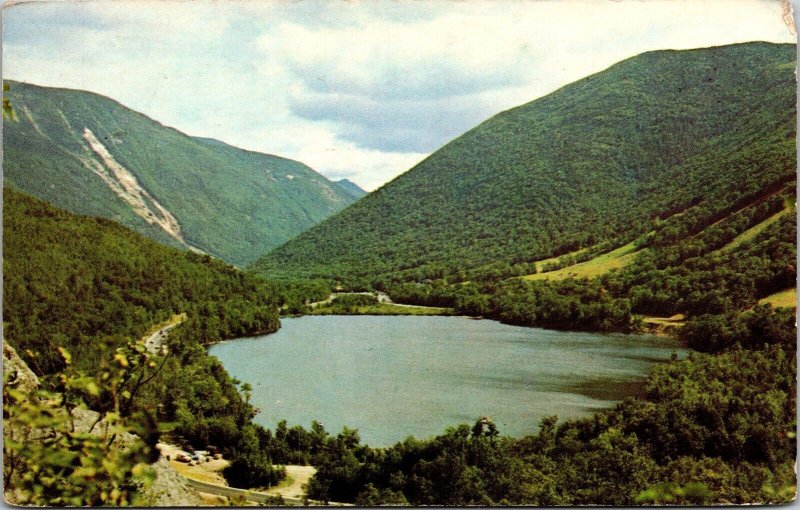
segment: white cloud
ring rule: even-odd
[[[643,51],[666,48],[680,49],[754,40],[794,42],[782,20],[782,3],[776,0],[558,1],[428,0],[424,2],[377,0],[369,2],[301,1],[292,2],[118,1],[24,3],[4,10],[4,76],[45,85],[88,89],[105,94],[164,123],[195,135],[211,136],[248,149],[266,151],[299,160],[333,178],[348,177],[370,190],[404,171],[445,142],[493,114],[525,102]]]
[[[260,37],[258,47],[272,54],[279,48],[279,58],[313,91],[354,95],[374,99],[398,99],[451,97],[494,88],[500,88],[524,82],[528,70],[516,68],[533,56],[530,48],[517,33],[502,29],[502,23],[490,23],[478,15],[449,15],[412,25],[397,22],[377,21],[361,26],[338,28],[318,29],[292,24],[281,24],[275,31]],[[511,21],[502,15],[502,21]]]

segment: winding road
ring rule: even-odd
[[[181,314],[173,317],[168,324],[163,327],[144,339],[145,347],[149,353],[159,353],[170,330],[183,322],[186,318],[186,314]]]
[[[284,502],[291,505],[312,506],[354,506],[346,503],[329,502],[327,503],[321,501],[309,500],[299,496],[292,496],[283,494],[279,491],[269,493],[252,491],[195,480],[184,476],[189,486],[200,492],[220,496],[231,498],[242,498],[247,501],[266,504],[274,504],[275,498],[281,496]],[[313,471],[313,468],[309,466],[287,466],[287,472],[291,468],[305,468]],[[294,488],[294,483],[287,488]]]
[[[379,304],[386,304],[399,307],[429,309],[440,309],[440,307],[435,307],[420,305],[402,304],[393,302],[389,296],[382,292],[372,293],[374,292],[334,292],[329,297],[324,300],[315,302],[307,303],[310,308],[314,308],[331,303],[336,297],[346,295],[366,295],[375,296]]]

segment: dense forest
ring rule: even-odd
[[[494,318],[511,324],[567,329],[610,330],[629,331],[641,329],[641,315],[667,316],[685,314],[691,328],[696,320],[705,323],[714,322],[709,318],[733,314],[752,307],[761,299],[776,292],[796,287],[796,225],[794,207],[794,190],[793,186],[769,199],[760,200],[692,235],[684,234],[693,225],[693,216],[687,213],[664,223],[642,239],[629,265],[593,278],[566,278],[558,280],[527,280],[519,277],[495,278],[453,283],[446,279],[420,283],[383,282],[379,287],[400,302],[436,306],[453,307],[457,313]],[[685,232],[668,243],[663,236],[664,228]],[[700,340],[692,342],[692,348],[703,349]]]
[[[278,278],[321,277],[342,281],[346,287],[373,286],[384,280],[415,282],[451,277],[466,280],[531,273],[536,261],[559,256],[585,248],[608,249],[629,243],[652,230],[654,222],[665,221],[664,235],[680,236],[681,232],[668,230],[671,218],[692,208],[697,214],[698,227],[730,212],[730,208],[752,200],[765,191],[795,180],[795,45],[751,43],[686,51],[655,51],[636,56],[534,101],[499,114],[447,144],[424,161],[349,208],[305,232],[252,265],[252,270]]]
[[[250,422],[255,411],[240,394],[237,384],[214,357],[208,356],[205,345],[227,338],[273,332],[279,328],[278,309],[301,307],[306,300],[326,298],[331,290],[321,284],[276,285],[209,257],[162,246],[108,220],[74,215],[5,187],[3,223],[4,280],[3,311],[4,337],[36,373],[57,388],[59,374],[66,369],[63,349],[71,355],[72,367],[91,375],[112,364],[120,349],[145,334],[148,329],[178,313],[186,313],[187,319],[169,335],[166,351],[152,361],[159,370],[136,375],[149,381],[125,400],[121,411],[130,421],[156,422],[198,447],[213,444],[236,460],[227,475],[234,485],[247,486],[272,480],[276,476],[258,438],[265,432]],[[105,406],[102,395],[87,402],[94,409]]]

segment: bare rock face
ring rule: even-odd
[[[151,466],[156,470],[157,478],[147,487],[142,488],[140,492],[148,506],[178,507],[183,506],[200,506],[203,502],[197,492],[187,484],[186,480],[173,469],[165,459],[161,458]],[[39,380],[11,346],[3,344],[3,376],[7,384],[17,390],[31,394],[39,388]],[[76,431],[103,434],[108,426],[105,420],[98,420],[99,414],[92,410],[76,408],[72,410],[72,420]],[[38,430],[14,430],[4,422],[4,435],[20,439],[35,440]],[[22,500],[13,487],[13,479],[10,487],[4,487],[4,496],[7,503],[16,504]],[[122,433],[116,437],[114,444],[121,448],[138,439],[134,434]]]
[[[189,487],[185,479],[172,468],[167,460],[162,457],[158,461],[151,465],[156,471],[156,478],[151,485],[142,491],[142,495],[146,498],[148,505],[162,507],[200,506],[203,502],[199,495],[193,488]]]
[[[3,376],[9,386],[24,392],[32,392],[39,388],[39,382],[38,378],[30,369],[25,362],[21,359],[13,348],[4,342],[3,347]]]

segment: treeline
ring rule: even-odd
[[[648,379],[645,399],[624,402],[612,410],[557,426],[554,418],[543,421],[538,435],[518,440],[502,437],[479,423],[452,428],[437,438],[426,440],[409,439],[388,449],[365,449],[355,445],[344,461],[315,456],[322,463],[309,489],[312,497],[365,504],[517,504],[550,505],[607,504],[611,505],[782,502],[794,497],[795,477],[796,335],[794,310],[755,305],[760,297],[796,285],[796,226],[793,209],[735,245],[730,243],[739,235],[782,210],[794,195],[779,194],[740,210],[695,233],[669,241],[647,243],[634,264],[594,280],[528,282],[517,279],[449,284],[444,280],[389,285],[383,288],[396,300],[416,304],[452,306],[460,313],[489,317],[516,324],[575,329],[625,329],[637,327],[635,313],[686,314],[689,319],[678,335],[693,349],[714,354],[692,354],[687,360],[657,367]]]
[[[240,271],[209,256],[180,251],[157,244],[111,221],[73,215],[9,188],[4,188],[3,235],[4,268],[3,303],[4,337],[36,373],[57,386],[57,375],[65,369],[61,348],[71,353],[74,367],[91,374],[113,362],[119,348],[142,336],[148,329],[178,313],[186,313],[188,319],[169,333],[165,355],[155,356],[156,373],[135,375],[148,382],[137,388],[135,399],[122,410],[126,420],[161,423],[198,448],[213,444],[234,460],[229,473],[231,480],[245,484],[265,484],[276,481],[283,471],[274,469],[259,438],[264,431],[250,422],[256,411],[242,397],[236,385],[216,358],[207,355],[205,345],[228,338],[273,332],[279,328],[279,311],[302,307],[306,301],[320,299],[331,292],[323,283],[277,284]]]
[[[638,324],[633,316],[630,299],[614,297],[599,281],[568,279],[560,282],[526,281],[519,279],[509,279],[498,282],[479,282],[450,286],[444,285],[440,282],[428,284],[403,284],[386,289],[393,300],[404,303],[428,306],[452,307],[455,314],[486,317],[513,325],[544,327],[555,329],[617,331],[631,331]]]
[[[769,198],[738,212],[692,236],[688,236],[663,246],[647,237],[641,239],[642,247],[633,264],[595,279],[567,279],[559,281],[525,281],[518,278],[479,280],[453,285],[446,279],[416,283],[376,281],[376,286],[399,302],[419,305],[453,307],[456,313],[491,318],[512,324],[562,329],[633,330],[640,326],[638,315],[670,316],[679,312],[693,316],[724,314],[733,315],[735,311],[753,307],[761,297],[795,286],[796,276],[796,223],[792,208],[734,246],[730,243],[738,236],[786,208],[786,203],[795,200],[789,192]]]
[[[780,180],[771,186],[742,197],[739,191],[721,202],[707,201],[690,207],[662,221],[658,218],[654,221],[654,230],[650,235],[647,243],[651,246],[667,246],[686,240],[687,236],[694,236],[702,231],[705,239],[704,246],[710,249],[717,249],[732,241],[735,236],[785,208],[785,195],[794,187],[794,183],[787,189],[783,189],[785,185],[784,180]],[[793,177],[789,176],[785,181],[794,181]],[[726,203],[731,205],[719,206]]]
[[[684,326],[678,330],[678,337],[685,342],[688,347],[699,351],[712,352],[730,348],[759,349],[767,345],[778,345],[786,351],[791,352],[796,349],[797,340],[794,327],[796,318],[794,308],[781,308],[774,310],[769,305],[760,305],[741,313],[729,311],[723,314],[707,314],[691,317]]]
[[[389,448],[370,448],[359,444],[357,432],[347,430],[333,438],[316,422],[311,431],[279,424],[269,454],[286,461],[312,463],[319,469],[309,485],[309,497],[371,506],[383,504],[488,505],[594,505],[751,503],[786,502],[794,496],[796,369],[794,344],[787,341],[795,332],[788,313],[763,307],[741,320],[750,325],[748,348],[719,346],[719,354],[692,354],[685,360],[656,367],[648,379],[644,399],[629,399],[610,410],[558,425],[555,417],[543,419],[538,434],[519,439],[502,436],[491,421],[482,417],[473,424],[449,428],[442,436],[423,440],[409,438]]]
[[[603,285],[615,294],[625,294],[630,297],[633,309],[637,313],[668,315],[681,312],[691,315],[718,314],[751,307],[761,298],[775,292],[796,286],[796,223],[794,215],[791,211],[739,246],[717,251],[699,250],[702,255],[692,256],[690,246],[704,243],[704,238],[687,240],[662,248],[654,248],[643,252],[632,266],[600,278]],[[665,259],[670,265],[664,268]]]
[[[632,239],[624,238],[633,242],[638,252],[638,263],[628,270],[603,277],[609,289],[625,288],[614,295],[628,294],[631,290],[636,297],[633,307],[636,313],[656,314],[669,312],[658,303],[669,303],[682,307],[684,301],[676,302],[673,295],[668,297],[652,282],[638,288],[631,278],[664,278],[667,282],[675,278],[684,279],[692,272],[705,277],[703,266],[735,266],[734,271],[751,273],[762,282],[752,295],[763,296],[771,292],[763,284],[763,269],[747,270],[747,256],[764,257],[765,247],[750,248],[750,254],[731,253],[745,243],[736,239],[766,220],[773,221],[780,217],[784,229],[789,228],[795,200],[794,189],[780,182],[777,189],[748,194],[738,199],[736,207],[709,206],[720,203],[712,199],[671,215],[666,221],[655,218],[651,231]],[[389,293],[397,302],[434,306],[452,306],[459,287],[473,284],[491,294],[495,286],[504,280],[540,272],[549,272],[592,259],[615,248],[608,240],[561,256],[544,264],[533,262],[510,263],[498,261],[472,269],[461,269],[451,272],[434,264],[421,274],[411,270],[373,278],[344,278],[337,281],[352,290],[379,290]],[[769,250],[782,250],[771,271],[778,272],[777,265],[784,265],[783,274],[770,277],[776,287],[785,288],[790,279],[793,266],[785,255],[794,249],[790,232],[770,232],[761,239],[771,238],[782,247],[765,248]],[[652,273],[653,266],[659,270],[673,269],[658,275]],[[725,199],[736,200],[742,195],[738,191]],[[649,287],[653,295],[649,295],[644,287]],[[722,210],[728,215],[719,217]],[[729,246],[734,241],[740,246]]]

